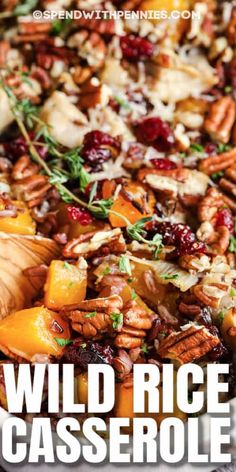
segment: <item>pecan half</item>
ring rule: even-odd
[[[202,284],[195,285],[192,290],[196,298],[203,303],[213,308],[218,308],[219,305],[222,298],[226,295],[228,290],[228,286],[226,284],[222,283],[216,283],[206,284],[202,283]]]
[[[115,254],[124,252],[126,249],[126,245],[120,228],[116,228],[114,229],[105,231],[92,232],[78,236],[80,237],[67,243],[63,250],[64,257],[69,258],[76,258],[81,255],[89,257],[96,255],[97,251],[99,251],[99,255],[113,253]]]
[[[146,335],[146,330],[151,329],[152,323],[156,316],[154,314],[152,315],[134,301],[129,301],[126,305],[123,311],[123,325],[120,332],[116,337],[114,343],[118,347],[129,349],[133,349],[141,346]]]
[[[98,19],[94,18],[90,19],[89,18],[81,17],[75,21],[79,26],[91,31],[95,32],[99,34],[110,35],[114,35],[116,31],[115,24],[115,20],[111,18]]]
[[[116,374],[118,378],[122,379],[131,372],[133,364],[133,363],[129,355],[125,350],[119,348],[117,357],[115,357],[113,361],[113,365],[116,371]]]
[[[224,177],[220,179],[219,183],[219,187],[220,187],[223,193],[223,199],[225,203],[226,204],[230,207],[233,212],[236,213],[236,164],[234,164],[234,165],[228,168],[225,172]]]
[[[108,104],[110,96],[109,89],[105,84],[101,84],[97,79],[93,78],[92,80],[82,85],[80,90],[79,105],[80,109],[85,110],[89,108],[94,108],[98,105],[106,106]]]
[[[88,65],[96,69],[100,68],[104,63],[106,52],[106,47],[105,43],[98,33],[94,32],[90,32],[86,30],[82,30],[72,35],[68,40],[68,46],[71,48],[77,48],[79,57],[87,61]]]
[[[17,161],[14,165],[12,169],[12,175],[13,179],[18,181],[19,180],[29,177],[37,173],[39,169],[38,165],[32,162],[32,161],[28,155],[22,155]]]
[[[199,170],[207,174],[208,175],[212,175],[212,174],[226,169],[232,165],[236,162],[236,147],[235,147],[229,151],[213,156],[209,157],[200,161]]]
[[[184,255],[179,258],[179,264],[181,268],[188,270],[192,270],[200,272],[202,272],[209,269],[210,267],[210,260],[208,256],[199,254],[195,254],[197,255]]]
[[[44,22],[37,21],[25,20],[25,18],[21,19],[19,19],[18,26],[18,30],[20,34],[29,34],[44,33],[48,33],[51,29],[52,25],[51,22],[42,21]]]
[[[10,45],[9,41],[3,40],[1,41],[0,42],[0,65],[3,66],[6,64],[7,56],[7,54],[10,49]]]
[[[86,300],[78,304],[66,306],[62,311],[64,313],[71,319],[73,329],[83,335],[86,339],[99,338],[105,333],[112,333],[113,329],[113,320],[111,316],[114,313],[118,315],[123,306],[123,302],[121,297],[117,295],[115,295],[105,298],[99,298],[90,300]],[[116,329],[120,329],[119,325]]]
[[[234,100],[230,96],[226,96],[221,98],[213,103],[210,107],[210,110],[204,124],[205,129],[208,133],[214,140],[219,141],[223,143],[228,143],[230,139],[231,131],[235,121],[236,111],[236,105]]]
[[[228,24],[226,33],[229,43],[233,46],[235,46],[236,44],[236,7],[234,6],[232,10],[231,18],[229,24]]]
[[[224,254],[227,249],[229,245],[230,239],[230,230],[225,226],[215,226],[216,216],[218,211],[225,206],[225,200],[223,195],[215,188],[209,188],[206,195],[201,201],[198,208],[198,217],[201,223],[202,223],[197,232],[197,235],[200,240],[209,244],[210,246],[210,251],[217,254]]]
[[[215,188],[210,188],[207,192],[203,199],[200,202],[198,208],[198,217],[201,223],[202,222],[207,221],[211,221],[213,217],[214,217],[218,210],[224,206],[224,202],[222,194]]]
[[[138,173],[138,180],[145,182],[153,189],[160,192],[168,197],[176,198],[178,195],[182,197],[187,195],[200,196],[205,194],[208,184],[208,180],[207,176],[203,173],[196,170],[186,169],[188,168],[182,168],[170,170],[163,170],[149,169],[141,169]]]
[[[171,334],[163,341],[161,343],[158,350],[158,354],[163,358],[167,358],[172,359],[182,364],[194,361],[204,356],[220,343],[219,337],[213,335],[204,327],[191,326],[185,330],[181,332],[176,332]]]
[[[84,83],[91,78],[93,71],[93,69],[87,66],[84,67],[80,65],[76,65],[73,69],[72,67],[70,71],[71,72],[74,82],[78,85],[80,85]]]
[[[51,185],[48,180],[48,177],[43,175],[38,174],[38,175],[33,174],[33,175],[24,178],[20,180],[16,183],[12,185],[12,190],[16,195],[18,200],[22,199],[27,202],[29,208],[39,205],[43,202],[47,192],[51,187]]]

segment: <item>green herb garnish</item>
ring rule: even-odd
[[[236,289],[233,287],[231,287],[229,295],[232,297],[236,297]]]
[[[190,148],[192,151],[201,152],[201,153],[204,152],[204,147],[201,145],[197,143],[192,143],[190,146]]]
[[[141,347],[141,351],[146,354],[147,352],[148,354],[148,347],[146,343],[143,343]]]
[[[161,278],[165,280],[170,280],[178,278],[180,276],[177,274],[170,275],[168,274],[162,274],[164,275],[160,275],[160,279]]]
[[[226,87],[225,85],[224,92],[227,93],[231,93],[233,90],[232,86],[228,85]]]
[[[218,313],[218,316],[220,324],[222,324],[224,320],[225,314],[225,312],[221,311]]]
[[[122,325],[123,321],[123,314],[121,313],[112,313],[111,312],[110,317],[113,322],[112,327],[113,325],[113,329],[118,329],[119,326]]]
[[[219,144],[217,149],[218,153],[223,153],[231,150],[232,147],[230,145],[222,143]]]
[[[64,268],[68,270],[72,270],[72,266],[73,265],[69,264],[66,260],[63,265]]]
[[[97,315],[97,312],[95,311],[88,313],[84,315],[84,318],[91,318]]]
[[[113,97],[116,102],[122,107],[125,109],[130,110],[131,108],[131,106],[128,101],[127,101],[120,97],[116,95]]]
[[[50,34],[53,36],[57,36],[62,34],[72,22],[72,19],[68,18],[63,19],[65,20],[61,20],[57,19],[53,21],[52,21]]]
[[[217,180],[222,177],[224,176],[224,172],[222,171],[218,171],[220,172],[213,173],[211,176],[211,177],[213,180]]]
[[[68,339],[60,338],[54,338],[54,339],[60,347],[64,347],[72,343],[73,343],[73,341]]]
[[[130,276],[132,275],[132,271],[129,258],[127,256],[123,255],[122,255],[119,260],[119,271],[122,273],[128,274]]]
[[[236,253],[236,239],[235,237],[231,235],[230,240],[229,251],[233,253]]]

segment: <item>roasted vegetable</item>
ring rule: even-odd
[[[139,183],[131,182],[125,182],[121,190],[115,200],[111,208],[111,211],[116,212],[125,217],[129,219],[130,223],[133,224],[142,218],[149,215],[153,214],[155,202],[155,198],[153,192],[143,185]],[[108,199],[114,196],[116,185],[113,181],[105,181],[103,185],[103,198]],[[126,227],[126,222],[121,218],[111,213],[109,217],[109,221],[113,227]]]
[[[116,385],[116,400],[114,414],[117,417],[126,417],[131,418],[143,416],[141,417],[150,417],[156,420],[159,426],[163,419],[169,416],[174,416],[181,419],[182,421],[186,421],[186,414],[180,411],[177,405],[176,398],[174,398],[174,412],[169,414],[167,413],[162,413],[162,386],[159,387],[160,397],[160,413],[150,413],[146,412],[142,414],[135,414],[133,411],[133,393],[132,376],[128,380],[123,382]]]
[[[80,374],[79,374],[76,379],[77,381],[77,400],[78,402],[83,404],[87,404],[88,398],[88,376],[87,372],[85,372]]]
[[[67,227],[68,235],[68,240],[74,239],[79,237],[80,235],[104,229],[107,224],[102,221],[96,220],[91,217],[87,218],[87,223],[84,215],[80,219],[76,214],[76,206],[74,212],[69,210],[74,207],[61,202],[58,206],[57,220],[59,227],[59,231]]]
[[[221,333],[226,344],[232,348],[234,350],[236,350],[236,309],[234,308],[229,310],[224,314],[223,312],[223,318],[221,326]]]
[[[25,235],[34,235],[36,231],[36,225],[32,218],[28,209],[24,202],[17,201],[13,201],[13,203],[16,207],[17,211],[17,217],[0,217],[0,231],[8,233],[18,234]]]
[[[87,280],[87,265],[85,260],[81,258],[76,266],[63,261],[57,260],[52,261],[49,268],[45,288],[45,305],[49,308],[59,310],[65,305],[78,303],[84,300],[86,294]]]
[[[4,319],[0,321],[0,349],[11,358],[22,358],[30,361],[37,354],[41,354],[52,355],[58,357],[62,355],[64,347],[70,338],[70,329],[67,321],[58,314],[48,310],[43,306],[23,310],[13,313]]]
[[[3,233],[0,233],[0,289],[1,293],[0,304],[0,318],[7,316],[10,313],[30,306],[33,297],[35,297],[41,287],[41,280],[35,277],[32,279],[28,278],[23,271],[27,268],[37,266],[41,264],[48,264],[54,258],[58,256],[59,250],[58,246],[55,241],[37,236],[12,235]]]

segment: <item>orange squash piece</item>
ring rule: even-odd
[[[232,309],[227,310],[227,312],[223,314],[223,320],[220,329],[223,338],[226,344],[233,349],[234,352],[236,352],[236,335],[235,337],[236,329],[236,309],[232,307]],[[229,335],[231,334],[231,331],[233,335]]]
[[[174,394],[174,413],[162,413],[162,386],[159,387],[160,399],[160,409],[159,413],[148,413],[148,410],[144,413],[133,413],[133,392],[132,377],[130,383],[123,382],[116,384],[116,398],[114,412],[114,417],[127,417],[131,419],[135,417],[149,417],[155,419],[158,425],[166,418],[172,416],[179,418],[183,421],[186,421],[187,417],[185,413],[184,413],[178,408],[176,398],[176,394]],[[176,383],[176,374],[174,379]]]
[[[160,11],[164,10],[170,13],[172,11],[176,10],[181,11],[188,10],[190,6],[190,1],[188,0],[144,0],[141,2],[140,9],[144,10],[155,10]]]
[[[128,199],[122,191],[120,191],[111,208],[111,211],[121,214],[129,220],[131,224],[134,224],[143,217],[150,216],[153,214],[155,202],[155,198],[153,192],[144,185],[140,183],[134,182],[127,182],[123,188],[127,194],[132,196],[134,203]],[[111,198],[114,194],[115,189],[117,185],[112,181],[105,181],[103,185],[103,198],[107,199]],[[126,227],[127,225],[125,221],[118,216],[111,213],[109,216],[109,220],[113,228],[114,227]]]
[[[88,402],[88,376],[87,372],[83,372],[76,377],[77,385],[77,402],[83,404],[87,404]]]
[[[7,351],[10,357],[19,356],[30,361],[35,354],[42,354],[51,355],[59,357],[63,354],[63,344],[61,347],[59,339],[70,339],[70,331],[68,322],[58,314],[48,310],[43,306],[23,310],[13,313],[0,321],[0,348],[3,352]]]
[[[87,269],[76,266],[60,260],[53,260],[50,265],[45,286],[45,305],[51,309],[60,310],[63,306],[80,302],[84,300],[86,295],[87,281]]]
[[[24,202],[14,201],[14,203],[17,209],[17,217],[0,217],[0,231],[8,233],[26,235],[35,235],[36,231],[36,225],[31,216],[29,210]]]
[[[90,223],[86,225],[82,225],[80,222],[70,219],[68,215],[67,208],[68,205],[64,203],[59,203],[57,210],[58,210],[57,215],[57,221],[59,228],[59,232],[64,227],[68,227],[68,241],[78,237],[82,234],[84,234],[95,231],[102,230],[106,223],[95,219]]]

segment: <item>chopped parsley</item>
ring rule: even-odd
[[[137,297],[137,295],[134,289],[132,289],[131,298],[133,300],[135,300]]]
[[[221,311],[218,313],[218,316],[220,324],[222,324],[224,320],[225,314],[225,312]]]
[[[229,251],[233,253],[236,253],[236,239],[235,237],[231,235],[230,240]]]
[[[131,108],[131,106],[129,102],[121,97],[117,95],[116,95],[113,97],[116,102],[122,107],[125,109],[130,110]]]
[[[66,260],[63,265],[64,269],[71,270],[72,270],[72,268],[71,264],[69,264]]]
[[[113,325],[113,329],[118,329],[119,326],[122,325],[123,321],[123,314],[121,313],[112,313],[111,312],[110,317],[113,322],[112,327]]]
[[[224,92],[227,93],[231,93],[233,90],[232,86],[228,85],[226,87],[225,85]]]
[[[72,343],[73,341],[69,339],[59,338],[54,338],[54,339],[60,347],[64,347]]]
[[[97,315],[97,312],[95,311],[88,313],[84,315],[84,318],[91,318]]]
[[[236,297],[236,289],[233,287],[231,287],[230,292],[230,296],[232,297]]]
[[[193,151],[200,152],[204,152],[204,147],[201,145],[197,143],[193,143],[190,145],[190,149]]]
[[[147,352],[148,354],[148,347],[146,343],[143,343],[141,347],[141,351],[146,354]]]
[[[132,275],[132,271],[129,258],[127,256],[123,255],[122,255],[119,260],[119,269],[121,273],[124,273],[130,276]]]
[[[102,275],[104,276],[110,274],[111,270],[110,267],[107,267],[103,270]]]
[[[211,175],[211,177],[213,180],[217,180],[222,177],[224,176],[224,172],[222,171],[218,171],[220,172],[216,172]]]
[[[161,278],[165,280],[170,280],[178,278],[179,275],[177,274],[170,275],[168,274],[162,274],[164,275],[160,275],[160,279]]]
[[[231,150],[231,146],[227,144],[221,143],[218,146],[218,150],[217,148],[218,153],[223,153]]]

